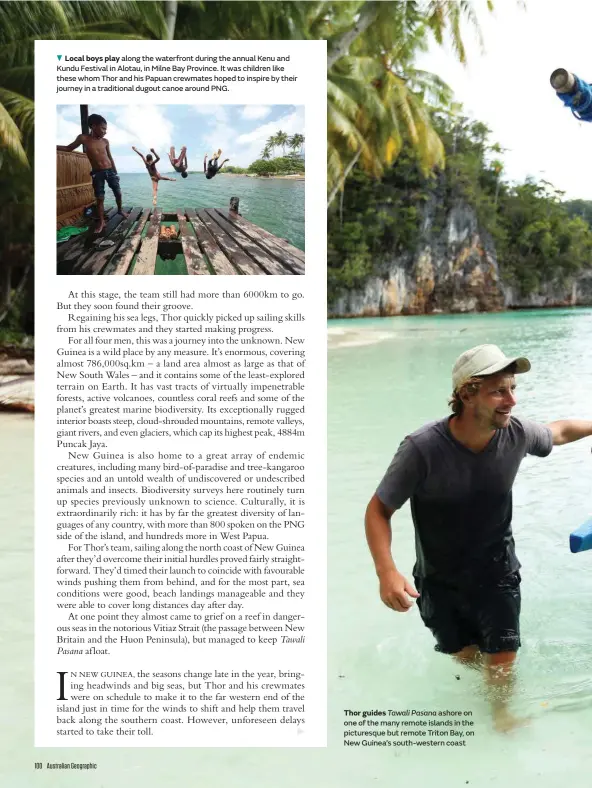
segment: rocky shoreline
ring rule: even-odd
[[[33,413],[35,409],[34,394],[34,350],[30,348],[19,348],[11,346],[2,346],[0,350],[0,411],[11,411]]]
[[[426,204],[420,234],[421,241],[414,252],[406,252],[383,261],[375,274],[368,279],[361,289],[344,293],[328,305],[328,318],[337,318],[494,312],[507,310],[581,306],[592,306],[592,269],[563,282],[545,282],[537,292],[524,296],[501,279],[493,239],[479,226],[474,209],[465,203],[458,203],[448,213],[443,227],[434,228],[435,204]]]

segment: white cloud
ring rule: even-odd
[[[304,114],[304,108],[299,106],[295,110],[273,121],[268,122],[259,126],[250,132],[242,134],[231,140],[234,156],[230,163],[240,166],[247,166],[253,161],[259,158],[268,138],[274,135],[280,130],[284,131],[290,136],[296,133],[305,133]],[[276,149],[276,155],[281,155],[281,149]]]
[[[106,115],[108,122],[108,137],[111,147],[118,146],[135,146],[141,149],[145,154],[151,148],[155,148],[161,157],[166,154],[173,143],[174,129],[173,123],[167,119],[158,105],[113,105],[105,107],[97,108],[98,113]]]
[[[264,118],[268,116],[272,110],[272,107],[268,106],[258,105],[249,105],[244,107],[242,114],[242,118],[247,119],[256,120]]]
[[[103,115],[108,121],[107,137],[119,172],[144,172],[144,166],[139,156],[131,151],[132,144],[145,154],[152,146],[162,158],[157,168],[164,173],[171,173],[168,157],[169,146],[174,145],[178,151],[182,144],[187,144],[189,151],[188,165],[191,170],[201,171],[204,154],[222,149],[222,158],[228,158],[231,165],[246,166],[259,157],[267,139],[281,129],[289,135],[304,132],[304,107],[253,105],[194,105],[184,105],[184,114],[173,114],[174,121],[168,118],[170,107],[163,105],[145,106],[105,105],[91,106],[91,110]],[[58,130],[57,144],[69,144],[80,132],[78,105],[63,105],[58,108],[57,124]],[[279,111],[285,113],[274,121],[267,120],[270,113]],[[250,131],[240,132],[253,126],[259,119],[267,119]]]
[[[293,112],[280,118],[276,121],[272,121],[262,125],[250,132],[240,135],[235,142],[239,145],[247,145],[255,142],[260,143],[264,143],[271,136],[281,130],[291,135],[297,132],[302,133],[304,129],[304,116],[303,109],[299,108]]]
[[[62,105],[57,108],[59,113],[62,117],[74,120],[80,120],[80,105]]]
[[[57,122],[56,141],[58,145],[67,145],[74,141],[81,132],[80,122],[76,122],[68,119],[60,112],[57,117]]]
[[[229,124],[229,117],[228,110],[222,105],[191,105],[191,112],[200,116],[206,116],[208,123]]]

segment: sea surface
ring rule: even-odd
[[[329,322],[329,747],[325,749],[198,749],[135,749],[32,749],[33,656],[32,559],[33,529],[32,418],[0,414],[0,595],[4,612],[0,621],[0,656],[3,668],[0,683],[0,785],[12,788],[51,786],[58,788],[176,788],[181,785],[239,788],[368,788],[372,786],[421,785],[443,788],[513,788],[519,786],[586,788],[590,784],[592,711],[592,551],[571,555],[568,534],[591,516],[592,438],[554,449],[549,458],[526,458],[514,487],[514,529],[523,580],[522,640],[514,704],[516,714],[531,716],[530,725],[505,735],[493,732],[481,676],[434,652],[430,633],[423,626],[415,609],[399,615],[382,606],[362,527],[363,511],[401,438],[422,424],[446,415],[451,365],[464,349],[487,341],[499,344],[506,353],[529,356],[532,372],[519,377],[517,415],[545,422],[566,417],[592,418],[592,353],[592,310],[579,309],[468,316],[413,317]],[[474,735],[465,746],[422,748],[344,747],[342,742],[344,711],[418,710],[470,712]],[[410,575],[413,559],[413,533],[407,506],[394,519],[395,552],[401,569]],[[98,769],[86,773],[33,771],[34,761],[96,761]]]
[[[191,173],[183,180],[180,175],[165,173],[171,177],[177,177],[176,182],[160,181],[158,192],[158,207],[166,211],[182,208],[218,208],[227,209],[232,196],[239,196],[239,210],[244,218],[279,237],[284,238],[299,249],[304,250],[305,236],[305,180],[271,179],[257,178],[221,174],[208,181],[202,173]],[[124,206],[147,207],[152,206],[152,183],[147,173],[135,174],[122,173],[120,179]],[[114,204],[112,192],[107,186],[105,197],[106,207]]]

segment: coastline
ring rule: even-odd
[[[0,412],[19,412],[34,413],[35,400],[33,349],[19,349],[9,346],[0,346]]]
[[[244,173],[228,173],[222,172],[218,174],[228,177],[242,177],[255,178],[265,180],[279,179],[294,180],[305,180],[305,174],[281,175],[263,175]]]
[[[338,314],[328,311],[327,321],[357,320],[370,319],[407,318],[412,317],[423,318],[427,317],[460,316],[499,314],[540,311],[565,311],[588,310],[592,309],[592,304],[571,304],[553,303],[555,304],[538,305],[510,306],[498,309],[475,311],[450,311],[436,310],[429,312],[402,312],[395,314],[372,314],[368,313],[352,314]]]

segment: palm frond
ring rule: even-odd
[[[18,161],[22,165],[28,166],[28,161],[27,156],[22,144],[22,135],[15,121],[8,110],[4,105],[0,97],[0,153],[4,148],[9,155]]]

